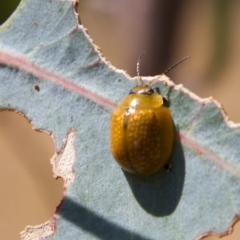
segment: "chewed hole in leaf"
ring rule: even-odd
[[[1,192],[0,209],[1,213],[0,218],[0,226],[4,239],[19,239],[19,232],[23,230],[28,225],[36,225],[47,221],[55,211],[56,207],[61,201],[63,189],[63,184],[62,180],[56,181],[53,177],[52,167],[50,163],[50,158],[54,155],[54,150],[52,138],[48,134],[40,132],[34,131],[30,123],[22,116],[14,112],[2,111],[0,115],[0,185]],[[9,226],[11,226],[11,231],[9,231]]]

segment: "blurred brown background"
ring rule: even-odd
[[[240,1],[236,0],[203,0],[199,1],[193,0],[100,0],[80,0],[79,12],[82,23],[88,30],[95,43],[100,47],[105,57],[118,68],[124,69],[132,76],[136,75],[135,70],[137,58],[142,51],[146,51],[141,64],[141,75],[151,75],[160,74],[174,63],[187,55],[191,55],[190,59],[183,63],[168,74],[175,83],[183,85],[201,97],[207,97],[212,96],[222,103],[230,118],[236,122],[240,122],[240,110],[237,103],[240,97],[240,70],[239,66],[240,58]],[[19,239],[19,233],[27,225],[39,224],[49,219],[54,212],[61,199],[63,188],[62,180],[55,181],[52,177],[52,172],[49,160],[54,152],[53,140],[47,134],[35,132],[25,118],[13,112],[0,112],[0,226],[1,238],[13,240]],[[15,0],[0,1],[0,23],[4,22],[19,2]],[[240,240],[240,223],[235,225],[233,235],[222,238],[228,240]],[[204,239],[217,240],[218,236],[213,236]]]

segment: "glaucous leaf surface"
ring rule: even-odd
[[[114,160],[110,152],[109,141],[109,125],[111,113],[122,98],[128,94],[134,83],[124,71],[116,69],[102,57],[88,36],[83,26],[78,24],[72,3],[58,0],[23,0],[14,14],[0,29],[0,110],[13,110],[25,115],[36,129],[50,132],[54,139],[57,153],[63,155],[62,164],[70,158],[74,160],[73,166],[64,173],[66,189],[62,202],[51,220],[46,225],[53,229],[52,235],[48,236],[47,230],[34,238],[29,235],[22,235],[22,239],[37,239],[44,236],[48,239],[64,240],[69,239],[120,239],[147,240],[151,239],[192,240],[213,231],[223,235],[240,214],[240,130],[238,125],[228,122],[219,104],[211,99],[201,99],[180,86],[174,86],[170,81],[162,79],[159,84],[162,94],[169,96],[171,110],[176,130],[174,146],[170,160],[173,169],[168,173],[164,169],[151,176],[145,177],[136,176],[123,172]],[[62,154],[69,144],[72,150]],[[67,183],[70,172],[75,177]]]

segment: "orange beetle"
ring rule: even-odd
[[[121,101],[111,116],[110,139],[111,151],[114,158],[125,171],[139,175],[149,175],[155,173],[165,165],[169,158],[172,150],[174,133],[173,123],[170,111],[164,104],[162,96],[155,92],[151,86],[154,82],[153,81],[147,84],[144,84],[139,73],[139,65],[143,52],[139,58],[137,64],[137,84],[130,92],[128,96]],[[184,58],[166,71],[167,72],[186,58]]]

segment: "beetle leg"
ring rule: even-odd
[[[166,107],[169,107],[170,103],[168,96],[162,96],[163,101],[163,105]]]
[[[172,165],[170,164],[166,164],[165,163],[164,168],[166,171],[168,173],[172,171]]]
[[[159,87],[155,87],[154,90],[160,95],[161,95],[160,90],[160,88]]]

